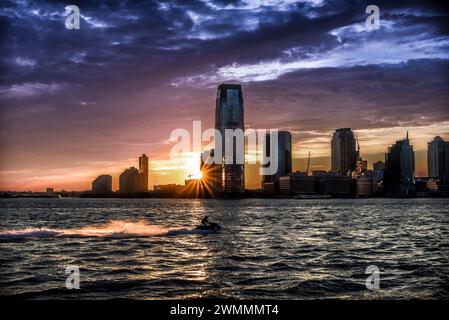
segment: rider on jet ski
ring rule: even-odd
[[[222,228],[217,223],[211,222],[208,221],[208,216],[205,216],[201,221],[201,227],[206,228],[210,228],[214,230],[219,230]]]
[[[209,220],[208,222],[208,217],[207,215],[201,220],[201,224],[205,226],[211,225],[210,224]]]

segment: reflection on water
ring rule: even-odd
[[[203,297],[270,298],[291,299],[338,298],[449,298],[449,216],[446,209],[449,203],[448,199],[351,199],[339,200],[247,199],[226,201],[222,200],[130,199],[0,199],[0,246],[0,295],[15,295],[26,298],[125,298],[148,299]],[[81,273],[81,290],[66,290],[65,285],[65,269],[67,265],[78,265]],[[367,291],[365,268],[370,265],[378,266],[381,272],[380,291]],[[219,233],[205,233],[194,228],[205,214],[225,228]]]

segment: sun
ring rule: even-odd
[[[185,160],[187,164],[187,170],[188,174],[191,179],[201,179],[202,177],[202,173],[200,169],[200,153],[193,153],[193,154],[186,158]]]

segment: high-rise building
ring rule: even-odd
[[[222,134],[222,143],[221,147],[223,159],[222,174],[223,190],[227,193],[237,193],[244,192],[245,188],[244,163],[237,163],[239,155],[244,157],[245,150],[244,145],[238,146],[234,137],[233,142],[233,158],[232,164],[224,163],[227,155],[225,153],[225,129],[231,129],[233,130],[240,129],[244,132],[244,119],[243,98],[241,85],[237,84],[222,84],[218,86],[216,101],[215,118],[215,128]],[[215,149],[217,150],[218,144]]]
[[[428,150],[427,154],[428,164],[428,177],[437,179],[443,183],[449,183],[449,142],[443,140],[440,136],[436,136],[432,141],[428,143]]]
[[[110,175],[99,175],[92,183],[92,193],[95,194],[104,194],[111,193],[112,191],[112,176]]]
[[[122,193],[135,193],[139,191],[139,171],[136,167],[131,167],[127,169],[119,176],[119,191]]]
[[[148,187],[149,169],[149,160],[146,154],[141,154],[143,155],[139,157],[139,191],[143,192],[148,191]]]
[[[358,156],[357,154],[355,136],[350,128],[342,128],[336,130],[333,135],[331,143],[331,170],[343,175],[347,175],[352,172],[356,169],[356,164]]]
[[[382,161],[378,161],[373,163],[373,170],[376,171],[383,171],[385,168],[385,163]]]
[[[277,152],[277,170],[275,174],[271,175],[264,175],[262,179],[262,189],[265,189],[264,185],[268,183],[274,183],[274,187],[275,191],[279,191],[279,184],[281,176],[286,176],[292,172],[292,140],[290,132],[286,131],[278,131],[278,148],[274,151]],[[264,152],[267,157],[271,157],[271,138],[270,134],[267,134],[265,139]],[[268,167],[272,164],[270,163],[264,165],[264,167]]]
[[[415,162],[415,156],[412,145],[409,144],[408,131],[405,139],[397,141],[395,144],[388,148],[388,152],[385,156],[384,185],[387,194],[409,195],[413,190],[414,184]]]
[[[378,161],[373,163],[373,170],[382,181],[383,178],[385,166],[385,163],[382,161]]]

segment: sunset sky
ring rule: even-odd
[[[335,128],[351,127],[359,138],[362,156],[371,162],[384,159],[384,153],[391,144],[405,136],[407,129],[416,153],[416,175],[423,176],[427,174],[426,155],[427,144],[436,134],[449,140],[449,13],[436,1],[379,1],[275,0],[194,1],[179,0],[175,1],[125,1],[121,4],[69,1],[79,6],[81,14],[80,30],[68,30],[65,26],[67,2],[3,1],[0,5],[1,49],[0,102],[0,190],[43,190],[47,187],[69,190],[87,190],[96,175],[111,174],[116,189],[119,175],[126,167],[138,165],[138,156],[145,152],[150,158],[150,184],[182,183],[189,173],[196,173],[199,157],[191,153],[179,161],[170,160],[169,151],[174,144],[169,141],[170,132],[177,128],[191,129],[193,120],[201,120],[204,129],[213,127],[216,89],[221,82],[241,83],[243,88],[246,128],[288,130],[292,132],[294,145],[294,170],[304,170],[308,151],[312,153],[312,169],[329,169],[330,139]],[[370,31],[365,28],[366,6],[374,4],[380,8],[380,29]],[[248,187],[259,187],[253,168],[248,168]]]

